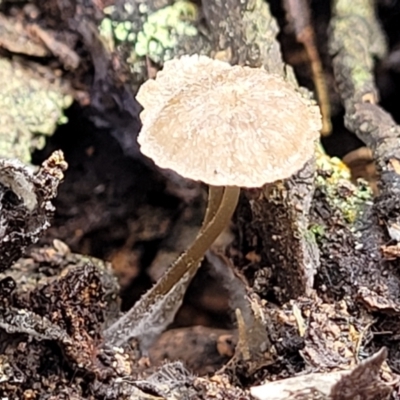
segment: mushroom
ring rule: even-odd
[[[237,205],[241,187],[253,188],[287,178],[301,169],[314,153],[314,141],[318,139],[321,126],[321,116],[317,106],[299,93],[293,85],[277,75],[271,74],[262,68],[235,66],[203,56],[193,55],[167,61],[154,80],[148,80],[140,88],[136,98],[143,107],[140,117],[143,124],[138,139],[142,153],[152,159],[159,167],[173,170],[184,177],[209,184],[209,195],[207,211],[198,236],[188,250],[181,255],[145,297],[149,307],[155,299],[167,294],[188,272],[195,273],[205,253],[229,222]],[[140,309],[146,309],[145,305],[141,304]]]
[[[319,136],[321,117],[318,107],[299,93],[292,84],[277,75],[269,74],[265,69],[236,66],[204,56],[193,55],[167,61],[155,80],[149,80],[142,85],[136,97],[144,108],[140,116],[143,124],[138,140],[143,154],[152,159],[159,167],[171,169],[184,177],[210,184],[208,207],[202,229],[194,243],[173,267],[174,281],[199,262],[209,247],[229,222],[238,202],[240,187],[252,188],[287,178],[302,168],[314,152],[314,142]],[[172,281],[168,283],[160,279],[160,294],[171,287]]]

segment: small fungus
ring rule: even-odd
[[[140,115],[143,125],[138,139],[142,153],[151,158],[159,167],[171,169],[184,177],[201,181],[209,185],[209,204],[202,230],[192,246],[174,267],[176,271],[175,280],[199,262],[208,248],[228,223],[236,207],[241,187],[252,188],[289,177],[301,169],[314,153],[314,142],[319,136],[321,117],[318,107],[299,93],[292,84],[277,75],[271,74],[264,69],[236,66],[204,56],[194,55],[168,61],[154,80],[149,80],[142,85],[136,97],[144,109]]]
[[[140,116],[143,124],[138,140],[143,153],[154,161],[159,167],[173,170],[184,177],[209,184],[208,205],[202,228],[194,242],[175,262],[145,297],[136,308],[147,309],[158,298],[167,294],[188,272],[194,275],[205,253],[229,222],[237,205],[241,187],[253,188],[287,178],[301,169],[314,153],[314,141],[318,139],[321,126],[321,117],[318,107],[299,93],[294,86],[279,76],[268,73],[265,69],[236,66],[204,56],[193,55],[167,61],[154,80],[147,80],[141,87],[136,98],[144,108]]]

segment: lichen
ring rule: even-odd
[[[138,56],[143,56],[147,55],[156,62],[160,61],[161,55],[166,52],[167,58],[163,57],[164,61],[170,57],[168,55],[177,45],[179,36],[195,36],[197,33],[197,28],[191,24],[198,19],[198,7],[189,1],[181,0],[150,15],[143,26],[143,30],[138,35],[135,47],[135,51]]]
[[[99,27],[100,33],[107,42],[110,48],[114,48],[120,44],[127,43],[131,46],[131,53],[128,62],[132,64],[142,57],[148,56],[152,60],[157,63],[161,63],[169,59],[173,58],[175,50],[182,37],[193,37],[197,35],[198,31],[195,24],[199,17],[198,7],[192,2],[185,0],[179,0],[171,5],[152,12],[142,3],[138,9],[142,22],[142,26],[140,30],[137,29],[137,23],[126,20],[117,20],[115,16],[116,11],[114,7],[109,7],[106,11],[109,16],[104,19]]]
[[[45,137],[53,133],[57,125],[65,122],[66,118],[63,114],[63,109],[69,106],[72,102],[72,97],[66,94],[58,82],[53,83],[19,64],[6,59],[0,59],[0,85],[1,89],[0,100],[0,157],[11,158],[17,158],[26,163],[31,161],[31,152],[35,149],[42,148],[45,142]]]
[[[251,66],[259,66],[262,64],[269,72],[284,75],[284,65],[281,59],[279,45],[275,38],[279,32],[279,28],[277,23],[270,12],[269,5],[264,0],[255,0],[247,3],[247,6],[243,13],[244,36],[248,60]]]

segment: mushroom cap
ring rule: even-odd
[[[187,178],[199,180],[211,185],[221,186],[260,187],[265,184],[289,177],[302,168],[314,153],[314,141],[318,138],[321,127],[321,119],[319,108],[299,93],[291,83],[287,82],[280,76],[268,73],[264,69],[236,66],[204,56],[186,56],[165,62],[164,69],[157,74],[156,79],[146,81],[139,90],[137,98],[144,108],[140,116],[143,124],[138,139],[142,152],[162,168],[168,168]]]

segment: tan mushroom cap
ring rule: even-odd
[[[144,108],[141,117],[143,125],[138,139],[142,152],[153,160],[159,167],[171,169],[185,177],[218,186],[260,187],[264,184],[289,177],[302,168],[314,153],[314,141],[318,138],[321,127],[321,119],[319,108],[301,96],[292,85],[276,75],[269,74],[263,69],[235,66],[203,56],[185,56],[180,59],[166,62],[163,71],[158,74],[155,80],[149,80],[141,86],[137,98]]]

